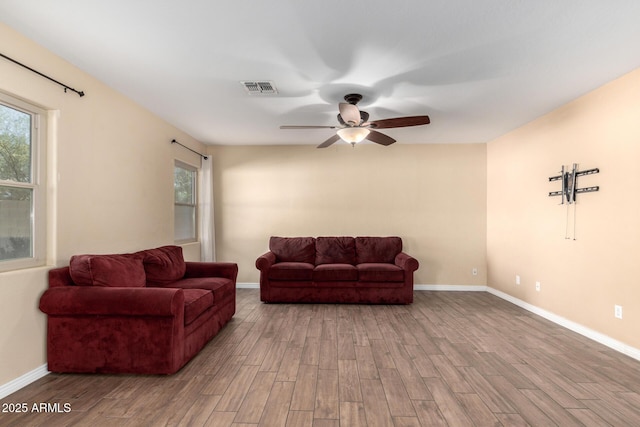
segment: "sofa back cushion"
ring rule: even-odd
[[[368,263],[394,263],[396,255],[402,251],[402,241],[400,237],[356,237],[355,241],[357,264]]]
[[[315,243],[316,239],[312,237],[281,237],[271,236],[269,243],[269,250],[276,255],[276,262],[298,262],[314,264],[315,263],[316,253]]]
[[[75,284],[83,286],[129,287],[144,287],[146,283],[146,276],[141,256],[137,254],[114,254],[112,255],[76,255],[71,257],[70,261],[69,272]]]
[[[316,256],[315,265],[329,264],[347,264],[356,265],[356,253],[355,238],[351,237],[317,237],[316,242]]]
[[[160,285],[174,282],[183,278],[186,271],[186,265],[184,261],[182,247],[173,245],[170,245],[146,250],[137,253],[142,256],[144,268],[146,275],[147,282],[152,285]]]

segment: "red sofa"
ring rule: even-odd
[[[51,372],[166,374],[175,373],[203,348],[235,314],[237,267],[235,263],[184,262],[181,246],[165,246],[129,254],[99,255],[79,255],[71,258],[69,267],[56,268],[49,271],[49,287],[41,297],[39,306],[41,311],[47,314],[47,350],[48,368]]]
[[[269,251],[256,259],[256,266],[260,271],[260,297],[263,302],[316,303],[408,304],[413,302],[413,274],[419,267],[418,261],[402,251],[402,241],[400,237],[278,237],[270,237]]]

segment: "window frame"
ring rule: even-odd
[[[192,165],[179,160],[175,160],[174,164],[174,243],[179,244],[193,243],[199,241],[199,211],[198,207],[199,199],[199,169]],[[193,173],[192,185],[193,185],[192,203],[177,202],[175,195],[175,187],[176,183],[175,178],[175,173],[176,167]],[[176,206],[188,207],[192,207],[194,212],[193,217],[193,227],[194,235],[191,237],[183,239],[178,239],[176,235]]]
[[[0,260],[0,272],[4,272],[29,268],[40,267],[46,265],[47,255],[46,226],[47,222],[46,193],[46,161],[47,125],[48,111],[34,104],[4,93],[0,91],[0,105],[31,115],[30,168],[31,177],[30,182],[20,182],[0,179],[0,186],[32,190],[32,202],[30,215],[31,225],[31,257],[4,260]]]

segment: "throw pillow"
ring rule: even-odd
[[[72,256],[70,262],[70,274],[73,280],[77,285],[88,286],[125,287],[144,287],[146,284],[146,277],[141,256],[134,254],[114,254],[110,255],[80,255]]]
[[[316,242],[316,265],[327,264],[349,264],[354,265],[356,262],[356,256],[355,239],[352,237],[317,237]]]
[[[143,263],[146,276],[148,282],[154,284],[167,284],[182,279],[186,271],[186,265],[184,261],[182,247],[173,245],[169,245],[139,252],[143,259]]]
[[[356,237],[357,264],[368,263],[394,263],[396,255],[402,251],[402,241],[400,237]]]
[[[311,237],[277,237],[273,236],[270,238],[269,247],[270,251],[276,255],[277,262],[301,262],[314,264],[316,255],[315,242],[315,238]]]

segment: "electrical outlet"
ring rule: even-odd
[[[520,285],[521,283],[521,279],[519,275],[516,275],[515,279],[515,283],[516,285]]]
[[[474,267],[472,270],[472,274],[473,276],[477,276],[478,272],[478,269]]]
[[[538,290],[538,293],[541,289],[541,283],[538,281],[536,281],[535,288],[537,292]]]
[[[614,307],[614,314],[615,318],[622,319],[622,306],[616,305]]]

